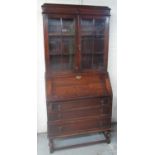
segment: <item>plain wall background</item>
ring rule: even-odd
[[[109,6],[111,9],[110,28],[109,52],[109,56],[108,69],[110,76],[113,92],[113,108],[112,121],[115,122],[117,121],[117,65],[116,61],[117,47],[116,48],[117,42],[117,15],[117,1],[115,0],[65,0],[38,0],[37,12],[38,24],[38,31],[37,29],[38,35],[38,96],[37,115],[37,131],[38,133],[43,132],[47,132],[47,118],[46,109],[45,90],[45,85],[44,74],[45,70],[44,61],[44,49],[43,30],[43,25],[41,5],[44,3],[48,3],[73,4],[92,5],[105,6]]]

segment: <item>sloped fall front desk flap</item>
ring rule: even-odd
[[[94,97],[107,96],[111,96],[112,94],[112,92],[110,82],[108,75],[90,75],[92,76],[84,75],[71,75],[73,76],[59,77],[52,77],[47,79],[46,82],[47,100],[50,101],[57,101],[64,100],[81,98]]]

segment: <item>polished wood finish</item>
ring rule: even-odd
[[[107,7],[95,6],[67,5],[53,4],[44,4],[42,7],[44,30],[44,38],[45,56],[46,72],[45,76],[46,82],[46,92],[48,127],[48,133],[50,152],[57,150],[71,147],[82,146],[104,142],[110,143],[111,120],[112,108],[112,90],[107,69],[108,59],[109,26],[110,8]],[[59,138],[64,138],[74,136],[81,136],[85,134],[91,134],[99,132],[103,132],[105,136],[105,140],[96,141],[88,143],[83,143],[75,145],[58,148],[54,147],[54,139]]]

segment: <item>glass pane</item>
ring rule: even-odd
[[[48,24],[48,29],[49,33],[61,33],[61,22],[60,18],[56,19],[49,19]]]
[[[66,56],[68,55],[63,55],[62,61],[63,65],[62,68],[67,70],[72,69],[73,69],[73,68],[74,62],[73,64],[74,60],[74,56],[72,55]]]
[[[53,70],[54,71],[61,70],[62,66],[61,63],[61,56],[59,55],[50,55],[50,59],[51,67]]]
[[[73,19],[63,19],[62,22],[62,34],[67,34],[74,35],[75,33],[75,23]]]
[[[94,26],[93,19],[82,19],[81,22],[81,35],[92,35],[94,32]]]
[[[102,37],[94,37],[94,53],[103,53],[104,47],[104,38]]]
[[[74,37],[64,37],[63,40],[63,54],[67,54],[67,55],[75,53],[74,52],[74,46],[75,48],[74,41]]]
[[[105,20],[103,19],[95,19],[95,31],[96,35],[103,35],[104,34]]]
[[[82,53],[92,53],[93,49],[94,40],[93,37],[89,36],[91,37],[86,36],[88,37],[82,37],[81,43],[82,49]]]
[[[99,69],[103,68],[103,60],[104,42],[104,33],[105,19],[98,19],[92,18],[94,19],[81,19],[81,50],[82,68],[85,69]]]
[[[74,58],[75,48],[73,47],[75,47],[74,43],[75,45],[74,37],[64,37],[63,40],[63,51],[62,49],[63,53],[62,51],[63,58],[62,63],[63,61],[63,68],[68,69],[66,68],[71,69],[72,69],[74,64]]]
[[[86,69],[91,68],[92,64],[92,57],[94,42],[93,37],[89,36],[91,37],[86,36],[84,37],[82,37],[81,43],[82,49],[81,54],[82,52],[82,68],[88,68]]]
[[[98,36],[94,37],[94,45],[93,60],[93,68],[99,69],[103,67],[103,58],[104,54],[103,56],[104,46],[104,39],[101,35],[101,37],[96,37]]]
[[[93,63],[92,58],[94,57],[92,57],[94,46],[94,36],[93,38],[94,32],[94,20],[92,19],[82,19],[81,22],[81,56],[82,64],[81,64],[83,69],[91,69],[92,67],[92,61]]]
[[[49,49],[50,61],[50,65],[53,70],[53,72],[60,71],[70,70],[73,69],[74,63],[74,59],[75,47],[74,49],[75,43],[75,21],[73,18],[71,19],[66,18],[68,19],[56,18],[58,19],[49,19],[48,26],[50,27],[48,28],[49,34]]]
[[[50,35],[49,40],[49,50],[50,54],[56,55],[60,55],[61,53],[61,37],[51,37]]]
[[[99,69],[103,67],[103,54],[95,54],[93,58],[93,68],[95,68]]]
[[[82,56],[82,68],[85,69],[90,69],[92,65],[92,55],[84,54]]]

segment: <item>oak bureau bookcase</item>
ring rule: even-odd
[[[49,4],[43,4],[42,7],[44,34],[45,57],[46,69],[45,78],[46,76],[46,87],[47,123],[50,152],[53,152],[54,150],[90,144],[94,144],[104,142],[110,143],[111,118],[112,110],[112,91],[109,77],[107,69],[108,59],[109,29],[110,8],[102,6],[89,6],[71,5]],[[95,141],[57,148],[54,143],[54,140],[58,138],[63,138],[75,136],[80,136],[95,133],[102,133],[105,135],[105,139],[99,141]]]

